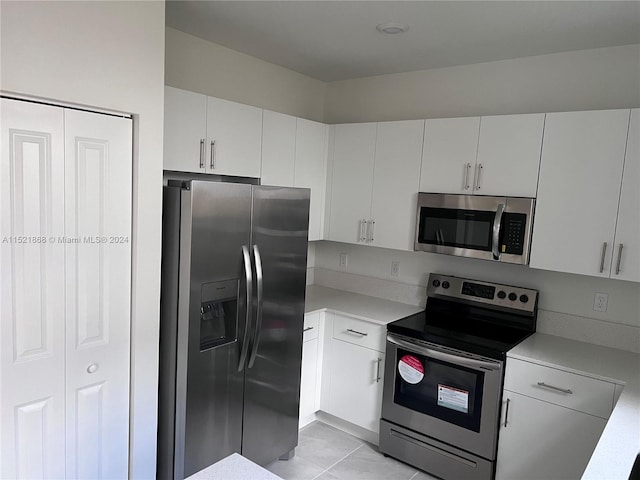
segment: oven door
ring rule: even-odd
[[[503,372],[503,362],[439,346],[418,340],[393,334],[388,334],[382,414],[383,419],[454,446],[490,460],[495,459],[500,401]]]

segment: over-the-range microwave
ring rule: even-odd
[[[527,265],[529,261],[529,256],[535,199],[526,198],[419,193],[418,200],[414,250],[491,260],[503,262]]]

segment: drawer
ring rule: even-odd
[[[608,418],[612,412],[615,389],[615,384],[608,382],[516,359],[508,358],[506,367],[505,380],[505,389],[554,404],[603,418]]]
[[[303,338],[303,342],[317,338],[318,338],[320,312],[306,314],[304,317]]]
[[[333,334],[333,338],[381,352],[385,352],[386,332],[385,326],[349,317],[341,316],[336,314],[334,318]]]

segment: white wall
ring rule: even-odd
[[[324,121],[328,123],[339,123],[502,114],[640,107],[640,45],[625,46],[560,53],[470,65],[370,77],[329,83],[327,87]]]
[[[130,478],[155,478],[160,262],[164,61],[164,1],[21,2],[1,1],[0,6],[1,33],[0,40],[0,88],[4,91],[59,101],[132,113],[134,118],[133,227],[132,249],[133,257],[131,391]]]
[[[322,121],[325,93],[325,83],[276,65],[204,40],[171,28],[166,28],[166,64],[165,81],[167,85],[246,104],[317,121]]]

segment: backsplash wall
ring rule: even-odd
[[[635,283],[532,269],[528,267],[421,252],[407,252],[324,241],[313,243],[310,248],[309,263],[313,283],[413,304],[424,305],[428,275],[432,272],[537,289],[540,293],[538,331],[633,351],[640,351],[640,284]],[[608,293],[608,312],[597,312],[593,310],[595,292]],[[391,276],[391,261],[400,261],[399,276]],[[340,253],[347,253],[347,269],[341,268],[339,263]]]

